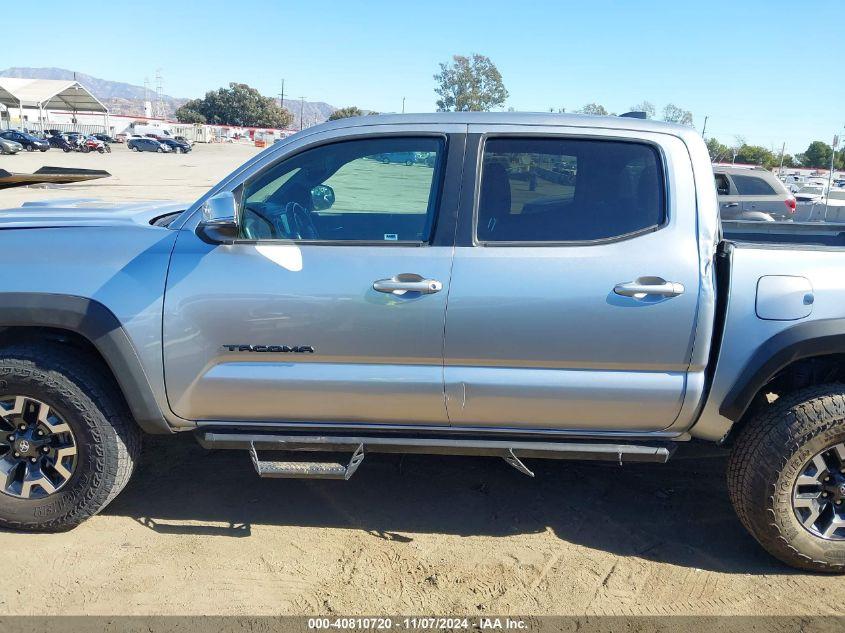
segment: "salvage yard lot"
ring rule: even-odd
[[[0,614],[471,614],[840,614],[845,592],[841,578],[799,573],[770,558],[742,528],[730,506],[724,480],[724,457],[695,457],[693,447],[684,447],[670,464],[618,466],[533,460],[537,479],[529,479],[495,458],[368,456],[351,481],[261,480],[255,475],[246,453],[202,450],[188,435],[148,439],[139,468],[125,491],[104,512],[71,532],[49,536],[0,531],[0,564],[12,572],[0,588]],[[134,154],[119,146],[111,155],[64,154],[57,151],[0,157],[0,167],[13,171],[32,171],[43,165],[103,168],[114,177],[77,185],[0,191],[0,208],[48,198],[167,199],[189,202],[259,150],[241,145],[200,145],[189,155]]]

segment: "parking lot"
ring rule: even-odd
[[[684,447],[668,465],[612,465],[533,461],[537,478],[527,478],[498,459],[410,456],[368,456],[352,481],[263,480],[256,477],[246,453],[202,450],[190,436],[148,438],[141,463],[128,487],[104,512],[71,532],[49,536],[0,531],[0,565],[16,572],[0,586],[0,614],[430,614],[709,614],[840,614],[845,592],[841,577],[806,575],[782,565],[765,553],[740,525],[729,503],[724,478],[725,456]],[[0,157],[0,168],[28,173],[43,165],[101,168],[113,177],[81,184],[0,191],[0,209],[28,200],[95,197],[111,200],[166,199],[190,202],[258,150],[248,145],[198,145],[190,155],[135,154],[118,145],[112,154],[25,153]]]

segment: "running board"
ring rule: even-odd
[[[634,444],[597,442],[502,440],[471,438],[413,437],[374,435],[316,435],[226,431],[201,431],[196,434],[199,442],[204,448],[249,450],[256,470],[261,477],[310,477],[340,479],[349,479],[363,460],[365,452],[493,456],[502,458],[515,469],[529,476],[534,476],[521,460],[527,458],[612,461],[620,464],[634,462],[666,463],[675,449],[674,443]],[[258,459],[258,450],[265,451],[309,452],[353,452],[349,464],[316,462],[264,461]]]
[[[250,444],[250,453],[253,465],[258,475],[265,478],[298,478],[321,479],[333,479],[348,480],[353,475],[364,458],[363,444],[358,446],[347,465],[339,463],[325,462],[289,461],[264,461],[259,459],[255,446]]]

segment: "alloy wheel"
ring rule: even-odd
[[[795,514],[801,524],[811,533],[826,540],[845,541],[845,443],[839,443],[820,452],[807,462],[800,472],[794,485],[792,503]]]
[[[28,396],[8,396],[0,398],[0,492],[15,497],[27,499],[39,499],[53,494],[67,484],[75,469],[77,457],[77,447],[75,438],[69,426],[61,416],[47,404]]]

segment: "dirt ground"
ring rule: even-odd
[[[202,450],[190,436],[183,436],[148,439],[140,466],[128,487],[104,512],[71,532],[53,536],[0,532],[0,567],[19,570],[0,584],[0,614],[522,614],[679,614],[814,615],[841,614],[845,588],[842,578],[798,573],[770,558],[741,527],[730,506],[724,481],[724,457],[703,457],[687,446],[669,464],[624,466],[534,461],[537,477],[531,480],[495,458],[368,456],[351,482],[257,479],[246,453]],[[0,168],[27,172],[44,164],[103,167],[115,177],[86,185],[0,191],[0,207],[17,206],[22,200],[73,197],[192,200],[257,150],[246,146],[200,146],[189,156],[135,155],[121,148],[106,156],[51,153],[0,157]]]

